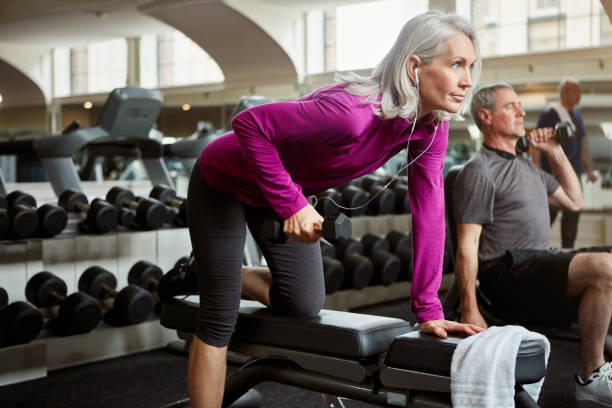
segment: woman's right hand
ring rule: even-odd
[[[322,237],[322,229],[323,217],[316,211],[312,205],[308,204],[299,211],[284,221],[283,232],[291,239],[298,242],[309,243],[315,243]]]

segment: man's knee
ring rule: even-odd
[[[592,259],[590,261],[591,267],[585,271],[585,275],[589,278],[588,284],[602,289],[607,288],[612,288],[612,254],[600,252],[589,254]]]

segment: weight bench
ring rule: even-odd
[[[454,349],[462,337],[453,336],[443,339],[414,331],[411,324],[400,319],[328,310],[322,310],[317,318],[296,318],[279,315],[258,302],[242,300],[237,325],[229,349],[252,358],[245,365],[228,375],[226,381],[223,407],[227,407],[258,383],[271,381],[382,406],[395,406],[408,407],[427,406],[450,407],[450,366]],[[517,358],[515,403],[521,407],[538,407],[521,385],[539,381],[545,374],[544,348],[536,342],[526,341],[521,344]],[[188,340],[192,338],[198,315],[198,296],[192,296],[186,299],[165,301],[162,306],[161,325],[177,330],[181,338]],[[167,407],[188,407],[188,400],[181,400]]]

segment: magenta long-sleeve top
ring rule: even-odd
[[[363,98],[345,92],[345,84],[335,84],[320,89],[293,102],[281,102],[255,106],[237,115],[232,122],[233,131],[220,136],[205,147],[199,159],[199,168],[205,181],[213,187],[251,206],[271,206],[282,219],[288,218],[307,205],[306,195],[318,193],[377,169],[406,146],[413,125],[405,118],[383,119],[374,113],[370,104],[363,103]],[[441,279],[445,234],[444,214],[443,161],[448,142],[448,122],[442,122],[437,126],[429,124],[416,127],[409,143],[408,160],[412,160],[431,145],[408,169],[409,196],[412,214],[413,254],[413,280],[411,290],[411,306],[419,322],[443,318],[443,311],[437,295]]]

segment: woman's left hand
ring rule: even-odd
[[[484,331],[486,329],[470,324],[465,324],[453,321],[444,320],[443,318],[438,320],[432,320],[422,323],[421,324],[421,331],[425,333],[429,333],[445,339],[449,333],[464,333],[471,335]]]

